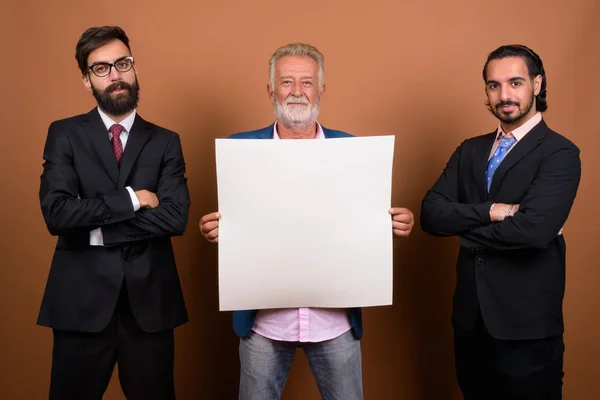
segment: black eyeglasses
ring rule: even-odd
[[[117,60],[113,63],[99,62],[93,64],[88,68],[98,77],[105,77],[110,75],[113,66],[117,71],[121,72],[125,72],[130,71],[134,64],[134,59],[131,55],[126,57],[123,57]]]

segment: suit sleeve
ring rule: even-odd
[[[501,222],[487,226],[474,229],[461,237],[461,245],[465,247],[486,247],[498,250],[513,250],[533,248],[544,248],[555,238],[566,221],[575,198],[580,181],[581,165],[578,148],[573,145],[559,149],[544,158],[540,164],[534,179],[521,202],[517,213]]]
[[[461,158],[464,152],[465,142],[463,142],[456,150],[449,160],[442,174],[434,185],[432,189],[428,191],[422,202],[420,221],[422,229],[427,233],[437,236],[449,236],[462,234],[474,229],[491,224],[489,216],[489,211],[492,201],[478,204],[461,203],[460,198],[460,177],[467,172],[461,170]]]
[[[159,206],[152,209],[141,209],[135,213],[135,217],[131,219],[117,223],[104,226],[102,230],[105,245],[123,243],[155,237],[161,237],[182,235],[186,228],[188,219],[190,202],[187,181],[185,177],[185,163],[180,140],[178,134],[173,134],[166,148],[162,170],[160,175],[156,194],[159,200]]]
[[[55,122],[50,125],[43,155],[44,160],[39,193],[42,213],[49,232],[53,235],[62,235],[76,232],[79,230],[83,233],[105,225],[133,218],[135,214],[128,194],[125,188],[100,196],[96,199],[79,199],[79,180],[74,166],[73,151],[64,125]]]

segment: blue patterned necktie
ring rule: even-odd
[[[486,173],[487,182],[487,188],[488,193],[491,185],[493,175],[505,156],[508,150],[516,142],[516,138],[512,138],[500,137],[499,144],[490,160],[488,161]]]

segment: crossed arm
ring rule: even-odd
[[[43,216],[49,231],[52,235],[87,234],[92,230],[101,226],[105,244],[128,242],[148,237],[181,235],[186,227],[189,208],[189,197],[185,176],[185,165],[178,136],[173,134],[164,155],[163,166],[155,194],[143,189],[135,192],[141,207],[139,211],[135,212],[127,188],[120,188],[92,199],[80,199],[79,179],[74,164],[73,150],[66,133],[58,124],[54,123],[50,126],[44,152],[44,161],[39,194]]]
[[[453,154],[441,176],[425,197],[422,203],[421,223],[423,230],[433,235],[440,236],[461,235],[461,245],[469,247],[486,247],[498,250],[513,250],[531,248],[542,248],[549,244],[557,235],[566,221],[576,194],[580,178],[581,168],[578,149],[574,146],[561,148],[546,156],[539,165],[534,179],[521,201],[508,212],[511,205],[491,202],[468,204],[461,201],[459,190],[459,164],[464,143]]]

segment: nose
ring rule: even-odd
[[[108,78],[112,81],[120,81],[122,77],[122,73],[117,70],[114,65],[111,68]]]
[[[292,94],[297,97],[301,96],[302,94],[302,84],[300,81],[296,81],[293,86]]]
[[[510,85],[502,85],[500,91],[500,99],[503,101],[507,101],[511,99],[511,94]]]

